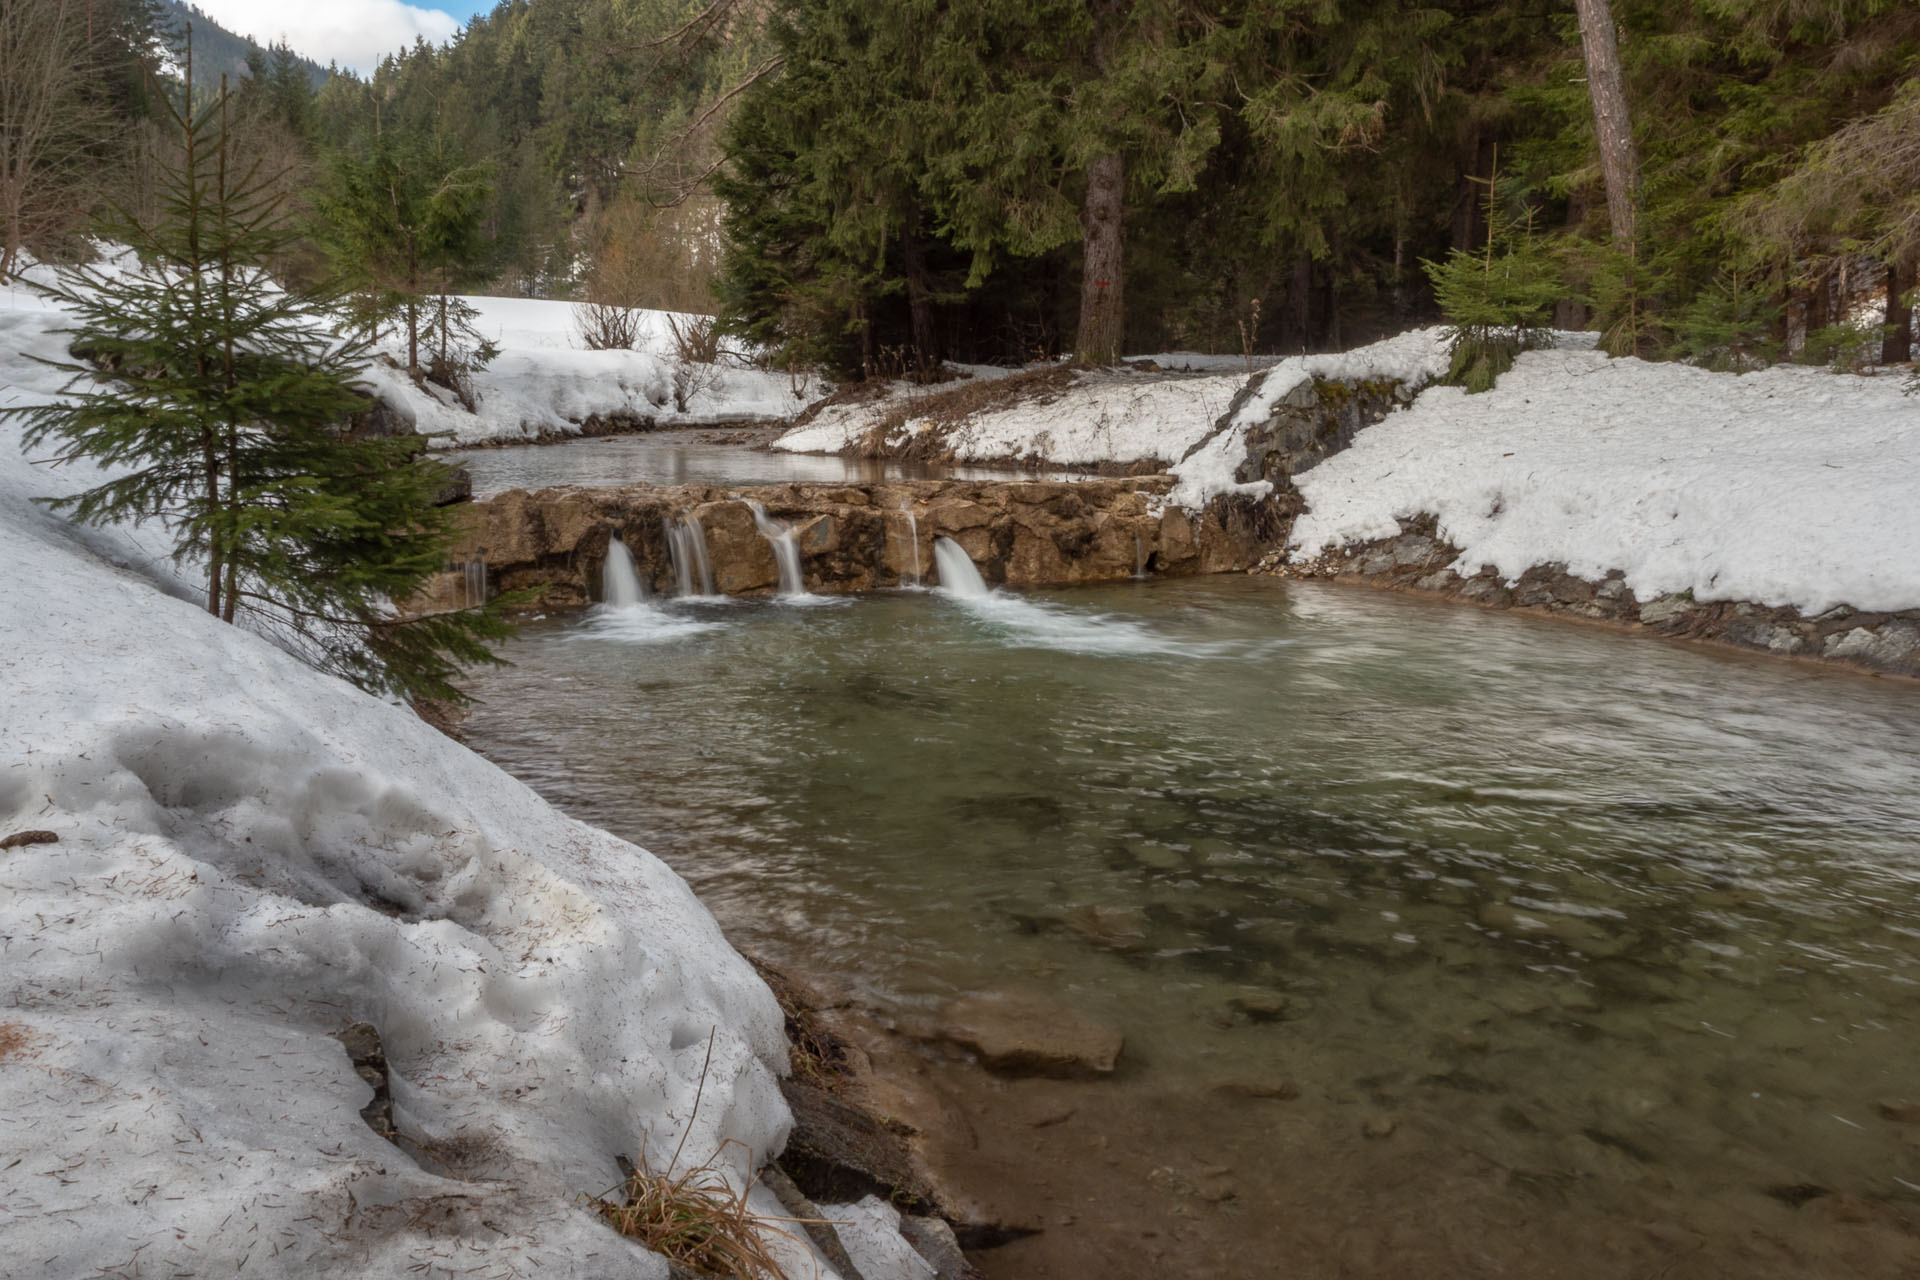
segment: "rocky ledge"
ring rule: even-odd
[[[927,481],[869,485],[783,485],[728,488],[695,485],[513,490],[470,505],[452,572],[440,576],[417,608],[447,608],[471,602],[476,592],[529,591],[538,607],[580,606],[601,599],[602,570],[612,537],[624,542],[641,578],[655,593],[672,594],[677,584],[672,545],[696,521],[716,592],[732,596],[771,592],[780,580],[773,544],[759,529],[750,502],[791,531],[807,591],[838,595],[934,578],[933,540],[945,536],[963,548],[988,584],[1047,587],[1122,580],[1140,573],[1179,575],[1242,571],[1253,566],[1264,546],[1257,510],[1225,501],[1197,515],[1163,503],[1173,478],[1154,475],[1069,482],[1041,481],[984,482]]]
[[[1489,567],[1464,576],[1456,569],[1460,551],[1437,536],[1435,519],[1425,516],[1401,521],[1402,531],[1397,537],[1350,545],[1305,562],[1289,562],[1284,551],[1272,551],[1259,563],[1258,570],[1292,578],[1352,581],[1453,597],[1497,609],[1524,609],[1593,621],[1620,624],[1675,638],[1713,642],[1782,656],[1817,658],[1886,674],[1920,677],[1920,611],[1868,612],[1841,606],[1809,618],[1794,609],[1743,602],[1700,602],[1685,594],[1638,598],[1617,570],[1597,583],[1568,573],[1564,565],[1537,565],[1511,581]]]

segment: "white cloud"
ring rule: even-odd
[[[364,74],[370,72],[383,56],[411,46],[419,36],[431,43],[442,43],[460,29],[461,23],[449,14],[392,0],[193,0],[197,7],[221,25],[238,34],[249,36],[262,45],[283,41],[295,51],[323,65],[334,62]]]

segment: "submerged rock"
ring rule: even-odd
[[[1113,1072],[1124,1044],[1123,1033],[1047,999],[1020,993],[995,992],[962,998],[945,1006],[936,1030],[937,1037],[973,1050],[989,1069],[1004,1075],[1067,1078],[1099,1076]]]

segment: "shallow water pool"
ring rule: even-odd
[[[954,1062],[955,1093],[977,1112],[981,1168],[999,1167],[1041,1235],[986,1255],[994,1275],[1916,1275],[1920,1262],[1920,687],[1337,586],[1217,577],[969,601],[905,591],[810,607],[740,602],[547,619],[506,650],[516,666],[476,677],[472,743],[569,811],[649,847],[685,875],[735,938],[808,971],[836,974],[909,1033],[926,1028],[944,999],[989,988],[1031,991],[1122,1027],[1129,1041],[1118,1078],[1089,1085],[993,1081]]]

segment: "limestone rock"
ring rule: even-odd
[[[1695,603],[1686,597],[1675,595],[1668,595],[1659,597],[1640,606],[1639,619],[1644,625],[1657,626],[1671,621],[1695,608]]]
[[[936,1034],[941,1038],[974,1050],[989,1069],[1004,1075],[1067,1078],[1099,1076],[1113,1072],[1125,1040],[1122,1033],[1045,998],[1021,993],[991,992],[952,1001],[942,1012]]]

